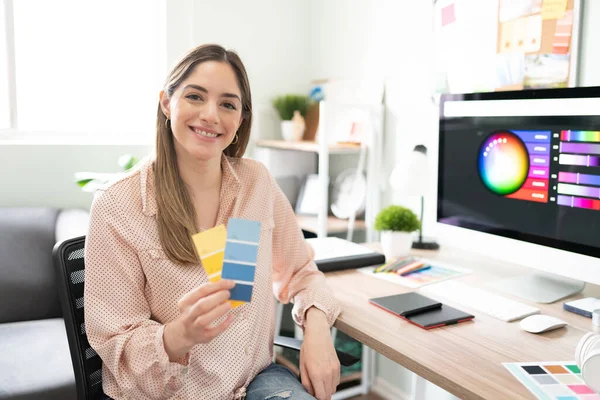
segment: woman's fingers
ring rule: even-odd
[[[202,329],[202,328],[207,329],[218,319],[227,313],[231,308],[231,303],[227,301],[218,305],[211,310],[206,313],[199,315],[195,320],[193,324],[195,328]]]
[[[221,290],[211,294],[199,300],[189,308],[187,312],[188,312],[191,317],[196,318],[209,312],[218,306],[227,301],[230,297],[230,291],[226,290]]]
[[[307,391],[310,394],[314,396],[314,390],[311,383],[308,372],[303,362],[300,362],[300,366],[301,382],[303,386]]]
[[[188,293],[181,298],[178,303],[179,310],[183,310],[192,306],[201,299],[221,290],[231,290],[235,286],[235,282],[231,280],[223,279],[216,282],[211,282],[203,284]]]
[[[230,326],[234,319],[233,315],[229,314],[225,320],[216,326],[212,328],[208,328],[204,330],[205,341],[207,342],[213,339],[224,331]]]

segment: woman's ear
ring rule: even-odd
[[[170,100],[164,90],[162,90],[161,92],[160,90],[159,104],[160,102],[161,109],[168,120],[170,117]]]

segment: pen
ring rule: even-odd
[[[408,272],[421,268],[425,263],[421,261],[415,261],[413,262],[408,264],[394,270],[398,275],[401,275]]]
[[[405,276],[413,273],[420,272],[426,270],[431,269],[431,266],[423,266],[423,267],[416,269],[400,274],[401,276]]]
[[[403,265],[408,262],[412,262],[412,257],[408,257],[410,258],[406,258],[394,259],[378,267],[374,270],[374,273],[387,272],[394,270],[400,265]]]

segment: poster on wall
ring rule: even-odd
[[[436,89],[438,93],[457,93],[563,87],[575,86],[581,0],[436,0],[434,7],[434,26],[436,70]]]

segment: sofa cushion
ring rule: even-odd
[[[55,243],[55,227],[58,213],[58,209],[48,208],[0,208],[0,323],[60,317],[61,313],[52,256],[52,250]]]
[[[75,381],[67,338],[63,318],[0,324],[0,399],[23,400],[35,399],[62,400],[77,399]]]

